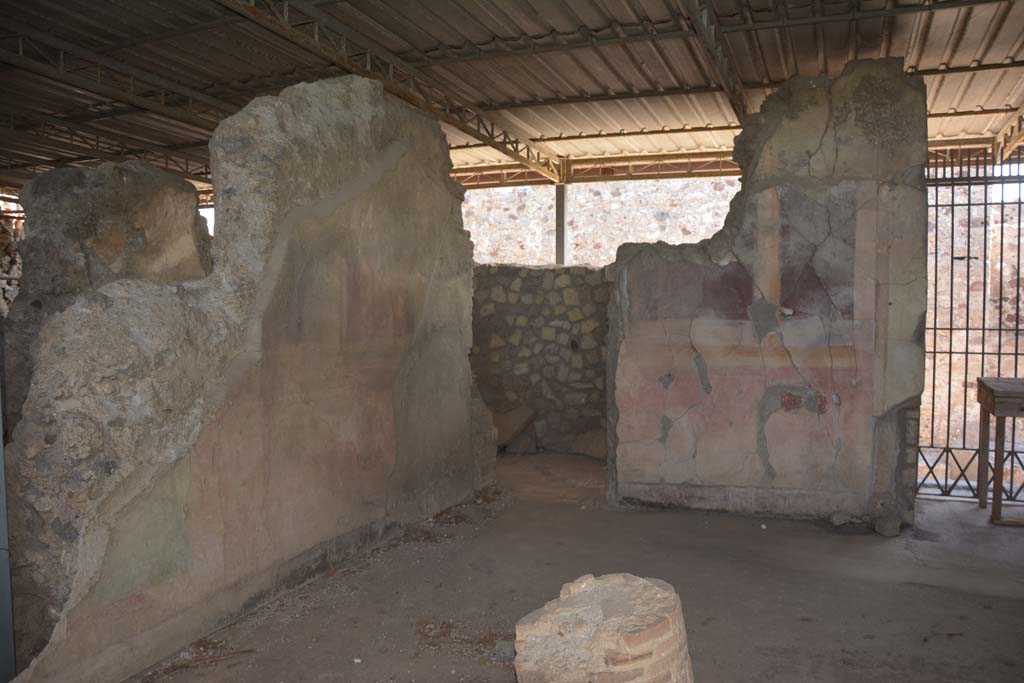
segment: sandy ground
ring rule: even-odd
[[[984,513],[968,502],[918,501],[918,526],[893,540],[819,523],[686,511],[614,511],[604,503],[604,465],[586,458],[545,454],[500,459],[498,490],[411,528],[382,547],[276,597],[134,679],[133,683],[244,681],[248,683],[514,681],[512,639],[516,620],[556,596],[561,585],[586,573],[626,572],[664,579],[676,587],[683,604],[696,680],[701,682],[1016,682],[1024,680],[1024,529],[989,527]],[[1024,508],[1014,507],[1006,515],[1024,517]]]

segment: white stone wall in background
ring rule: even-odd
[[[721,228],[732,198],[739,189],[739,178],[723,177],[572,184],[567,187],[567,265],[603,266],[614,261],[618,245],[625,242],[648,242],[689,243],[709,237]],[[554,263],[554,186],[528,186],[467,190],[463,210],[464,224],[475,242],[474,261],[484,264],[550,265]]]
[[[568,264],[602,266],[614,262],[618,246],[623,243],[663,241],[670,244],[695,243],[711,236],[722,228],[732,198],[740,188],[739,179],[732,177],[720,177],[571,184],[567,187],[566,258]]]
[[[474,261],[478,263],[495,264],[552,265],[555,259],[555,187],[551,185],[494,188],[466,191],[463,206],[463,223],[471,235],[474,245]]]

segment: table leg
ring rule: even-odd
[[[980,416],[979,451],[977,469],[977,489],[979,504],[979,508],[983,509],[987,507],[988,473],[988,461],[990,426],[990,415],[984,407],[980,407]]]
[[[997,416],[995,434],[995,453],[993,471],[993,489],[991,511],[991,523],[998,523],[1001,518],[1001,509],[1003,482],[1003,468],[1005,432],[1005,417]]]

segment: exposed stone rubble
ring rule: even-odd
[[[0,219],[0,318],[6,318],[10,312],[10,305],[18,295],[22,270],[22,263],[18,248],[18,242],[23,238],[22,221],[5,219]]]
[[[475,266],[473,370],[485,402],[495,414],[499,446],[510,453],[531,453],[540,450],[584,454],[603,459],[606,454],[605,399],[606,314],[610,288],[601,271],[579,267]]]
[[[207,258],[200,245],[182,253],[180,242],[152,234],[145,209],[194,221],[195,198],[174,203],[161,184],[147,184],[149,169],[120,165],[89,174],[57,171],[28,188],[25,206],[40,238],[25,255],[30,279],[14,309],[37,309],[46,314],[33,348],[36,368],[8,454],[17,623],[22,660],[53,637],[25,675],[28,681],[116,681],[194,639],[266,591],[322,568],[402,522],[428,516],[464,499],[492,476],[485,457],[493,429],[482,405],[471,394],[472,243],[460,223],[461,188],[450,179],[447,149],[437,122],[384,94],[380,83],[350,77],[288,87],[278,97],[257,99],[221,124],[210,143],[218,208],[212,274],[198,281]]]
[[[25,268],[19,284],[20,304],[13,307],[5,327],[5,429],[11,434],[18,421],[33,369],[33,351],[41,325],[47,317],[68,307],[79,294],[125,277],[163,284],[205,278],[211,270],[210,236],[204,219],[198,214],[195,188],[183,179],[139,161],[106,163],[94,168],[59,168],[28,182],[19,196],[26,213],[25,237],[17,246]]]
[[[661,580],[641,578],[628,574],[610,574],[598,577],[587,575],[563,586],[559,597],[521,619],[516,625],[516,649],[515,668],[518,683],[578,683],[584,681],[599,683],[693,683],[693,674],[680,600],[671,586]]]
[[[880,533],[891,534],[912,521],[917,412],[923,383],[926,274],[926,207],[923,169],[927,159],[925,94],[922,79],[904,75],[899,60],[851,62],[839,78],[794,79],[767,99],[760,113],[750,117],[736,143],[735,158],[743,169],[743,184],[721,232],[698,245],[623,245],[611,274],[616,282],[609,317],[609,407],[612,459],[611,499],[761,513],[843,518],[871,522]]]

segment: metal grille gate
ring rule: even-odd
[[[949,150],[931,153],[927,176],[929,211],[928,258],[928,288],[925,389],[922,396],[918,456],[918,494],[963,497],[976,497],[979,413],[975,389],[977,376],[1020,377],[1023,369],[1020,319],[1022,287],[1022,155],[1019,149],[1003,164],[996,164],[989,150]],[[1024,500],[1024,419],[1014,419],[1007,425],[1005,466],[1003,486],[1005,500]]]

